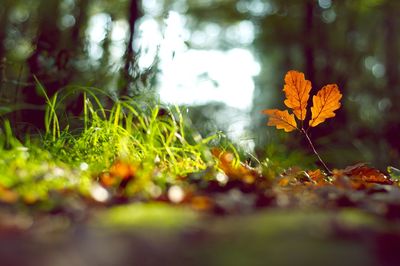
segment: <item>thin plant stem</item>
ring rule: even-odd
[[[311,140],[306,131],[307,130],[302,129],[301,131],[306,137],[313,151],[318,158],[321,163],[330,175],[331,173],[332,175],[332,173],[325,163],[324,162],[316,150]]]

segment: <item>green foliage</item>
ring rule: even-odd
[[[28,203],[34,203],[41,200],[48,200],[52,190],[63,190],[74,189],[84,194],[88,192],[88,185],[90,184],[89,177],[85,172],[71,167],[55,159],[49,152],[31,144],[23,145],[13,136],[9,122],[5,121],[3,130],[0,135],[0,172],[2,173],[0,179],[0,188],[5,189],[9,189],[8,194],[3,194],[1,199],[7,201],[21,199]]]
[[[28,203],[45,201],[51,198],[51,191],[75,190],[84,196],[94,192],[100,174],[108,170],[119,160],[135,166],[137,177],[126,189],[128,195],[139,193],[145,195],[149,187],[156,185],[163,187],[168,183],[175,183],[179,177],[216,165],[207,144],[221,136],[213,135],[203,139],[200,134],[191,128],[180,108],[176,106],[163,106],[155,101],[126,98],[114,101],[110,108],[105,108],[104,97],[109,101],[110,97],[93,88],[66,88],[55,93],[52,97],[48,97],[45,89],[37,80],[37,88],[45,98],[47,103],[44,119],[45,131],[43,135],[27,137],[24,145],[14,136],[9,122],[5,121],[0,140],[1,147],[0,170],[3,174],[0,178],[0,189],[5,189],[10,196],[3,201],[23,200]],[[77,118],[69,117],[65,109],[63,101],[67,101],[71,95],[78,93],[83,94],[83,115]],[[80,124],[70,124],[75,118]]]
[[[164,107],[154,102],[137,102],[129,97],[115,102],[110,110],[105,109],[101,104],[99,98],[93,94],[89,95],[84,90],[84,109],[83,124],[77,133],[71,132],[67,125],[64,129],[60,129],[57,112],[57,106],[63,106],[57,101],[58,93],[49,99],[46,114],[46,148],[50,150],[52,154],[62,161],[73,164],[88,163],[91,169],[99,171],[108,168],[117,158],[133,162],[150,161],[156,163],[163,173],[174,175],[183,175],[190,172],[205,169],[210,156],[206,144],[215,136],[205,139],[191,129],[187,128],[183,114],[178,107]]]

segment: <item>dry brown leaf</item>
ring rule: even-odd
[[[204,196],[193,196],[190,201],[191,205],[192,208],[199,211],[207,211],[211,210],[214,206],[214,203],[210,197]]]
[[[389,185],[393,184],[393,181],[392,181],[385,175],[377,169],[368,166],[364,164],[355,164],[357,165],[347,167],[343,171],[344,174],[348,176],[354,180],[355,179],[362,181],[360,182],[372,183],[385,184]]]
[[[118,185],[123,188],[125,187],[127,183],[131,181],[135,177],[137,170],[137,166],[125,161],[117,160],[112,164],[112,165],[109,170],[100,174],[99,179],[102,185],[106,187],[110,187],[116,185]]]
[[[14,203],[18,200],[19,196],[17,193],[7,188],[0,185],[0,202],[10,203]]]
[[[319,169],[313,171],[311,170],[307,171],[307,173],[314,182],[318,185],[324,185],[329,184],[326,179],[326,175]]]
[[[109,175],[111,174],[107,172],[105,172],[101,174],[99,178],[102,185],[106,187],[110,187],[118,183],[119,181],[118,179],[113,176]]]
[[[118,177],[122,179],[128,179],[134,176],[136,171],[135,167],[131,164],[130,163],[117,160],[118,161],[114,162],[110,169],[110,175],[114,177]]]
[[[236,164],[234,155],[231,152],[223,151],[217,148],[213,148],[212,153],[219,161],[218,166],[230,179],[239,180],[246,184],[250,184],[254,183],[259,174],[256,170],[242,163]]]

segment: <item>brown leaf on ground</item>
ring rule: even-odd
[[[108,172],[105,172],[101,174],[99,178],[102,185],[106,187],[110,187],[118,183],[119,180],[116,180],[118,179],[114,177],[116,176],[110,176],[112,175]]]
[[[110,175],[117,177],[119,177],[122,179],[127,179],[132,178],[135,174],[136,170],[135,167],[131,164],[130,163],[118,160],[119,161],[114,162],[110,169]]]
[[[254,183],[259,175],[258,171],[243,163],[235,163],[235,156],[231,153],[217,148],[213,148],[212,153],[218,160],[218,166],[230,179],[240,180],[245,183],[250,184]]]
[[[10,190],[0,185],[0,201],[6,203],[14,203],[18,200],[19,196],[16,192]]]
[[[393,181],[391,180],[385,175],[377,169],[368,166],[365,164],[362,163],[346,167],[345,169],[337,170],[333,170],[335,180],[333,184],[340,186],[344,186],[345,182],[353,188],[358,190],[368,188],[375,184],[392,185]]]
[[[354,179],[360,179],[364,182],[370,183],[374,183],[390,185],[394,182],[391,180],[385,175],[377,169],[375,168],[370,167],[364,164],[355,164],[357,165],[347,167],[347,168],[343,169],[343,173]]]
[[[190,201],[190,204],[193,209],[200,211],[210,211],[214,207],[214,203],[212,199],[209,197],[200,195],[198,196],[193,196]]]
[[[319,169],[315,170],[311,170],[307,171],[307,173],[314,182],[318,185],[325,185],[330,183],[327,181],[327,177],[325,173],[324,173]]]
[[[134,178],[137,170],[136,166],[128,162],[120,161],[122,160],[116,160],[107,172],[103,172],[100,176],[100,182],[106,187],[114,186],[114,185],[128,182]]]

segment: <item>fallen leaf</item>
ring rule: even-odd
[[[386,184],[389,185],[393,184],[393,181],[391,180],[385,175],[377,169],[373,168],[361,163],[362,164],[357,164],[353,166],[346,167],[343,171],[343,173],[348,176],[353,180],[357,180],[357,179],[363,182],[370,183]]]
[[[297,124],[296,122],[293,114],[289,114],[287,110],[282,111],[277,109],[267,109],[262,111],[263,114],[265,114],[269,116],[269,120],[267,124],[269,126],[276,126],[277,129],[282,129],[286,132],[290,132],[297,129]]]
[[[303,121],[306,117],[307,109],[307,103],[309,98],[309,94],[311,89],[311,82],[308,80],[306,80],[304,74],[300,72],[292,70],[287,72],[285,76],[285,83],[283,91],[284,91],[287,99],[283,102],[287,107],[291,108],[298,119]]]
[[[122,179],[127,179],[132,178],[135,174],[136,170],[134,166],[131,164],[127,162],[120,161],[118,160],[111,166],[110,171],[109,171],[111,176],[118,177],[119,177]]]
[[[385,185],[392,185],[393,181],[377,169],[370,167],[363,163],[360,163],[355,165],[347,167],[344,169],[339,170],[335,169],[333,171],[333,184],[338,187],[350,188],[356,190],[363,190],[372,188],[376,186],[376,184]]]
[[[289,185],[291,180],[291,178],[287,177],[281,177],[283,178],[279,179],[278,184],[280,186],[285,187]]]
[[[137,170],[137,166],[125,161],[117,160],[112,164],[112,165],[109,170],[100,174],[99,179],[102,185],[106,187],[116,186],[117,185],[118,186],[120,190],[124,190],[129,182],[132,181],[135,177]]]
[[[106,187],[110,187],[116,184],[118,181],[115,177],[110,175],[110,173],[106,172],[105,172],[101,174],[99,180],[100,178],[100,182]]]
[[[235,180],[239,180],[246,184],[251,184],[255,182],[259,174],[256,170],[245,164],[241,163],[235,163],[235,157],[231,152],[223,151],[217,148],[213,148],[212,153],[219,161],[218,166],[229,178]]]
[[[311,180],[312,180],[318,184],[324,184],[329,183],[326,180],[326,175],[319,169],[313,171],[311,170],[307,171],[307,174],[310,176]]]
[[[214,206],[214,203],[210,197],[204,196],[193,196],[190,202],[192,208],[199,211],[207,211],[211,210]]]
[[[341,105],[339,101],[343,97],[339,90],[338,86],[335,84],[328,84],[318,91],[317,95],[313,96],[313,105],[311,109],[312,116],[309,122],[310,127],[314,127],[323,122],[328,118],[331,118],[335,116],[334,111],[340,108]]]
[[[18,200],[19,196],[17,193],[11,190],[0,185],[0,200],[1,202],[10,203],[14,203]]]

